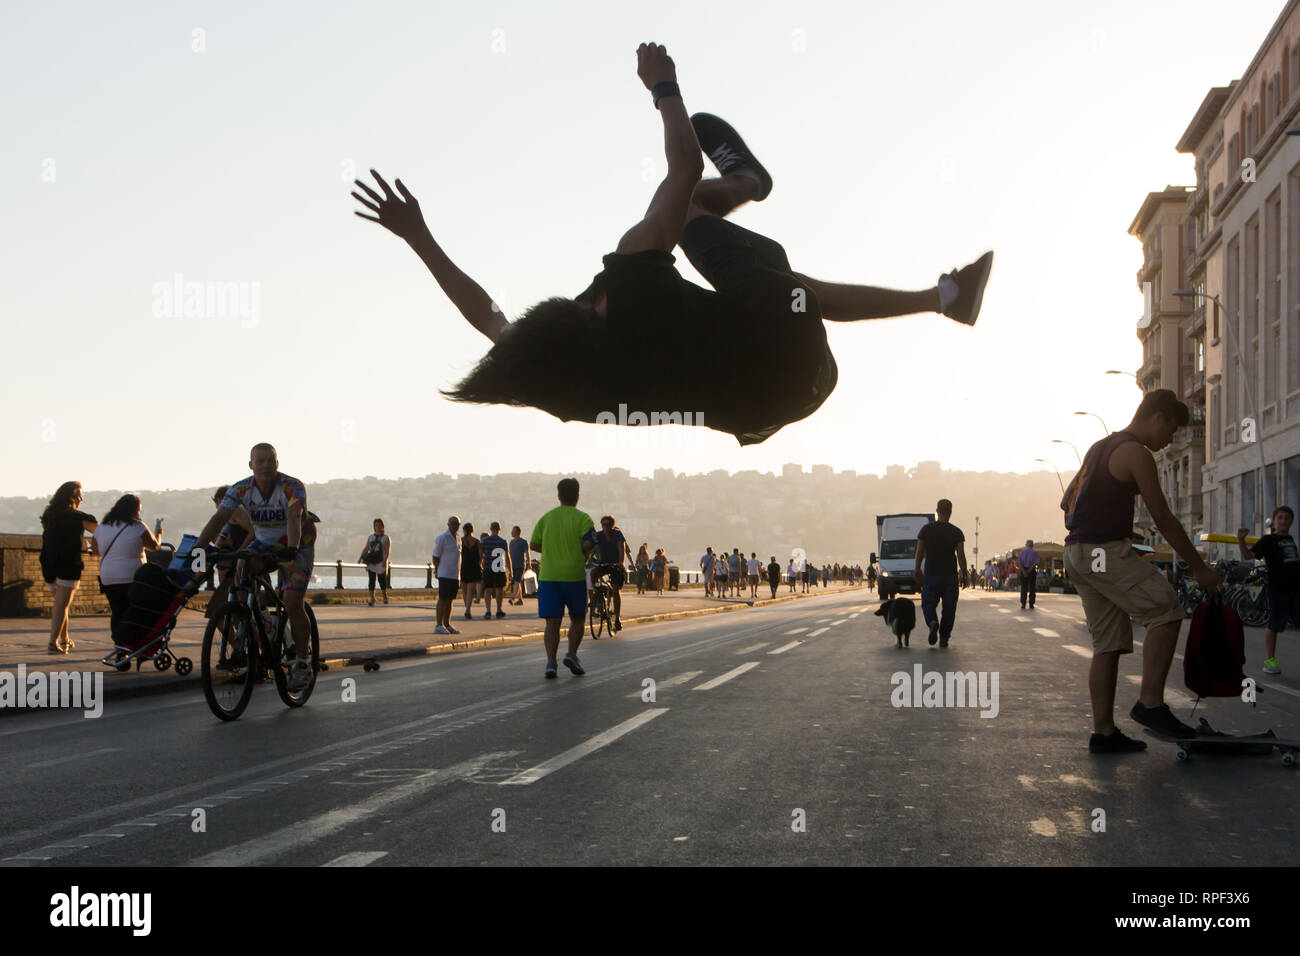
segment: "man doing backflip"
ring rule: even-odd
[[[723,218],[744,203],[767,198],[773,180],[730,125],[706,112],[688,116],[667,49],[652,43],[638,47],[638,76],[652,94],[664,125],[667,171],[642,219],[624,234],[589,287],[575,298],[547,298],[510,323],[480,285],[458,270],[431,236],[417,201],[398,178],[395,191],[372,169],[379,191],[357,180],[354,196],[366,209],[355,214],[380,224],[409,243],[461,314],[495,344],[461,383],[444,393],[455,401],[536,407],[567,421],[603,422],[620,403],[652,424],[668,422],[667,416],[695,413],[692,422],[733,434],[742,445],[758,443],[818,409],[836,386],[838,374],[822,321],[855,321],[937,311],[968,326],[976,322],[991,267],[992,252],[940,279],[934,288],[909,292],[824,281],[793,271],[782,245]],[[685,280],[676,272],[672,250],[679,245],[693,266],[713,285],[713,292]],[[617,358],[619,373],[606,388],[592,388],[591,371],[603,367],[605,357]],[[701,181],[704,150],[721,176]],[[765,387],[756,393],[745,387],[760,379]]]

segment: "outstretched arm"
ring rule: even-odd
[[[366,196],[353,192],[352,196],[377,215],[368,215],[360,211],[354,211],[359,217],[378,223],[406,241],[424,263],[447,296],[469,323],[495,343],[509,327],[509,322],[484,289],[452,263],[433,238],[424,220],[418,202],[399,179],[394,180],[400,199],[373,168],[371,172],[383,192],[382,196],[360,180],[354,181]]]
[[[670,251],[676,246],[686,219],[692,196],[703,172],[704,164],[698,141],[681,96],[671,95],[661,97],[658,105],[664,126],[665,148],[668,172],[657,189],[642,221],[631,228],[618,243],[617,252],[625,254],[652,249]],[[658,82],[676,82],[675,65],[664,47],[654,44],[642,44],[638,49],[638,74],[647,89],[651,91]]]

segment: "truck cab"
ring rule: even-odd
[[[878,592],[882,600],[888,600],[900,593],[919,593],[921,583],[915,580],[914,572],[918,533],[927,524],[935,520],[934,513],[902,513],[877,516],[878,554],[872,556],[879,566]]]

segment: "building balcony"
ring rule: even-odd
[[[1140,382],[1160,373],[1161,365],[1161,359],[1158,353],[1144,360],[1137,373],[1137,377]]]
[[[1140,287],[1142,283],[1149,281],[1154,274],[1159,270],[1161,263],[1161,253],[1157,251],[1152,253],[1145,259],[1143,264],[1137,273],[1137,281]]]
[[[1186,334],[1190,337],[1194,337],[1199,332],[1205,329],[1206,325],[1206,308],[1203,303],[1191,309],[1190,320]]]

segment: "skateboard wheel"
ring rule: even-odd
[[[1282,755],[1282,760],[1284,765],[1291,766],[1296,763],[1296,754],[1293,752],[1287,752]]]
[[[1180,748],[1175,753],[1177,762],[1183,762],[1189,759],[1190,754],[1186,749]]]

